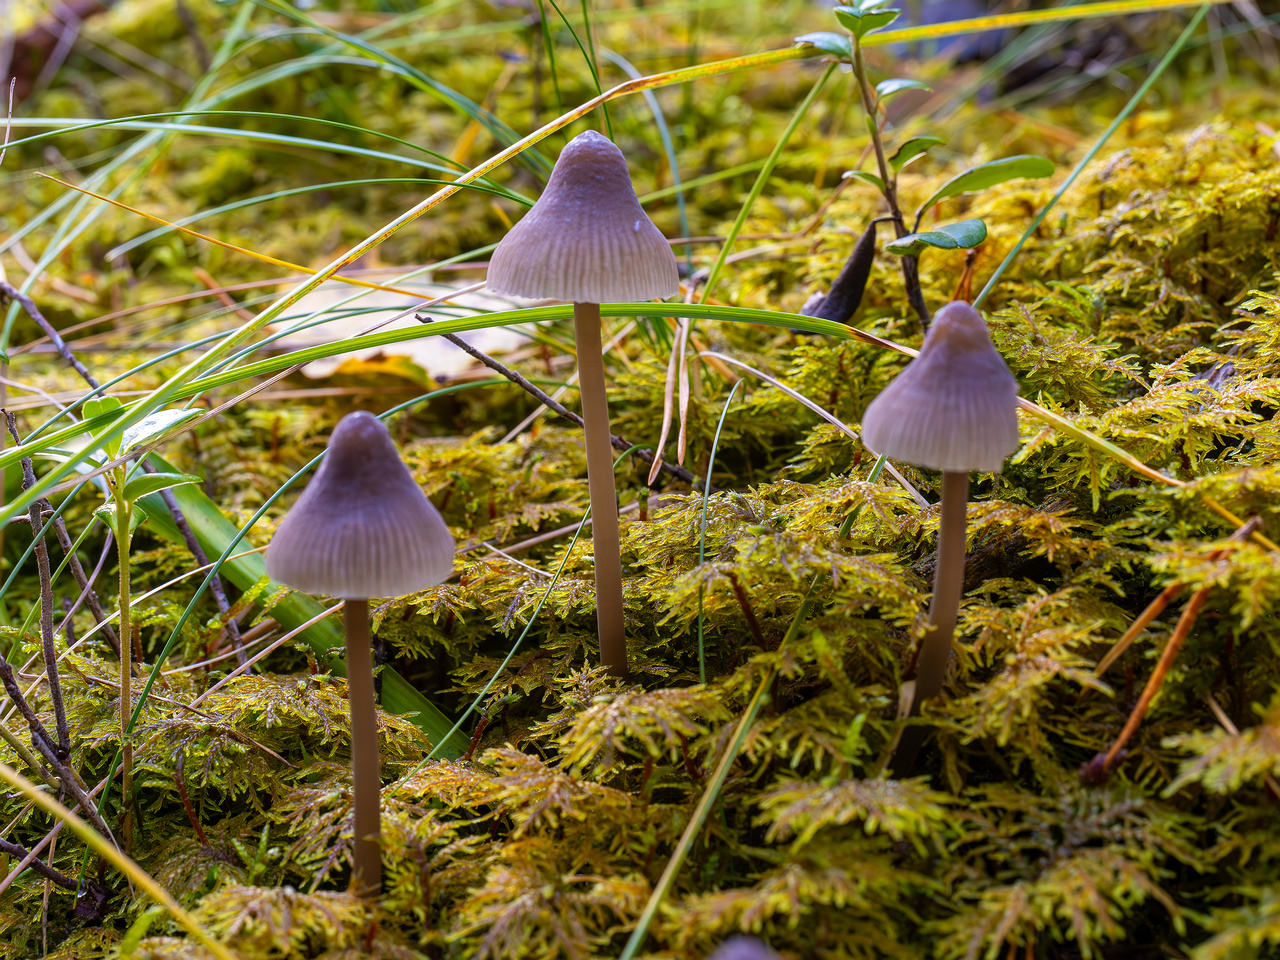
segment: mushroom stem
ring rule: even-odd
[[[969,473],[947,471],[942,474],[941,512],[937,560],[929,615],[930,627],[923,638],[917,669],[917,680],[912,714],[918,714],[922,702],[937,695],[942,687],[944,674],[951,654],[953,637],[963,585],[966,544],[966,515]]]
[[[354,807],[354,848],[352,888],[361,895],[376,894],[381,891],[380,806],[380,772],[377,723],[367,599],[345,599],[344,604],[344,621],[346,637],[346,659],[351,715],[351,741]]]
[[[929,612],[929,626],[921,642],[912,701],[909,716],[918,716],[923,702],[937,695],[941,690],[946,669],[951,655],[954,632],[963,585],[966,548],[966,514],[969,478],[968,472],[944,471],[942,475],[941,513],[933,592]],[[913,726],[905,729],[894,754],[891,766],[896,777],[908,776],[926,734],[926,727]]]
[[[574,317],[592,520],[598,633],[602,663],[615,675],[625,677],[628,671],[623,614],[621,556],[613,459],[602,353],[600,308],[598,304],[574,302]]]

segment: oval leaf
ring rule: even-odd
[[[880,29],[892,23],[902,12],[896,8],[859,10],[849,6],[836,6],[833,11],[839,23],[859,38],[875,30]]]
[[[913,160],[921,156],[933,146],[943,143],[942,138],[931,136],[920,136],[908,140],[902,144],[889,161],[890,166],[896,171],[900,170]]]
[[[118,517],[115,502],[104,504],[96,508],[94,512],[95,516],[108,526],[120,541],[120,533],[118,525]],[[130,520],[129,531],[131,532],[148,519],[147,512],[135,503],[130,513]]]
[[[1046,158],[1029,155],[1020,155],[988,162],[969,168],[944,183],[918,210],[922,212],[942,200],[964,193],[983,189],[1018,178],[1040,178],[1052,175],[1055,169],[1054,163]]]
[[[197,409],[170,409],[157,411],[125,430],[121,438],[119,451],[116,455],[122,455],[139,445],[161,436],[179,424],[198,418],[202,411]]]
[[[144,473],[129,480],[125,486],[125,498],[131,502],[136,501],[139,497],[181,485],[201,482],[201,478],[197,476],[175,473],[158,472],[150,474]]]
[[[96,417],[103,414],[111,413],[121,410],[124,404],[117,398],[110,396],[98,396],[87,400],[82,406],[82,416],[87,419]]]
[[[867,171],[859,170],[851,170],[845,172],[842,176],[843,179],[854,178],[861,180],[872,185],[883,194],[885,188],[883,180],[877,175]]]
[[[941,226],[934,230],[908,235],[890,242],[884,247],[887,252],[901,256],[917,256],[925,249],[931,247],[941,249],[967,249],[977,246],[986,239],[987,231],[984,221],[977,219],[971,219]]]
[[[795,37],[794,42],[799,45],[811,45],[827,53],[846,59],[852,57],[852,44],[850,38],[846,35],[833,32],[814,32]]]
[[[923,81],[902,78],[886,79],[875,86],[879,102],[885,102],[897,94],[910,90],[922,90],[930,93],[933,89]]]

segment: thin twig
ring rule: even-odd
[[[175,769],[175,783],[186,814],[202,846],[208,847],[209,843],[191,802],[185,784],[184,769],[186,754],[185,749],[179,749]]]
[[[581,417],[566,408],[520,374],[453,334],[442,334],[444,338],[483,364],[517,385],[555,413],[580,427],[584,424]],[[697,488],[700,482],[696,476],[682,467],[663,462],[661,469]],[[626,438],[611,434],[611,446],[623,451],[631,450],[636,445]],[[634,454],[648,464],[652,464],[655,458],[651,451],[639,448]],[[417,319],[423,323],[431,323],[434,318],[418,315]]]
[[[56,839],[65,824],[60,820],[41,841],[18,862],[0,882],[0,895],[26,870],[45,847]]]
[[[87,602],[95,619],[95,629],[100,630],[107,639],[118,657],[120,651],[118,637],[109,622],[109,617],[101,605],[92,586],[101,572],[110,553],[114,538],[113,532],[108,528],[105,537],[103,551],[92,573],[86,577],[77,557],[71,552],[70,566],[81,589],[80,595],[65,616],[62,629],[67,629],[70,621],[82,602]],[[55,518],[55,532],[59,529],[61,518]],[[65,550],[71,550],[70,539],[68,535]],[[74,643],[68,638],[68,648]],[[65,533],[65,524],[60,529]]]
[[[64,553],[68,558],[68,565],[81,591],[81,598],[76,601],[71,613],[78,609],[81,600],[87,604],[97,624],[117,655],[119,654],[119,641],[115,631],[108,622],[108,617],[92,586],[113,543],[113,533],[107,530],[103,556],[96,567],[92,577],[87,577],[73,546],[73,542],[61,516],[56,516],[53,521],[54,532]]]
[[[1104,781],[1114,769],[1125,745],[1141,724],[1150,705],[1177,657],[1181,648],[1209,597],[1213,585],[1208,585],[1197,590],[1188,602],[1153,672],[1120,734],[1099,764],[1096,758],[1085,766],[1083,775],[1086,782],[1093,783]],[[1254,516],[1230,536],[1232,542],[1242,542],[1261,526],[1260,518]]]
[[[74,770],[59,756],[51,738],[18,686],[10,664],[0,655],[0,679],[13,702],[27,721],[32,734],[32,743],[61,779],[62,785],[82,807],[85,816],[102,835],[114,843],[114,837],[92,803]]]
[[[78,890],[77,884],[70,878],[62,874],[28,851],[19,844],[0,838],[0,852],[21,859],[25,866],[30,868],[60,887],[74,892]]]
[[[70,758],[70,741],[63,696],[57,668],[57,653],[54,640],[52,583],[46,543],[42,510],[48,501],[41,499],[32,502],[29,513],[40,585],[41,621],[42,644],[57,732],[57,756],[64,762]],[[23,489],[28,489],[36,484],[31,458],[22,458]],[[5,411],[8,429],[16,445],[22,445],[17,431],[16,418],[11,412]]]

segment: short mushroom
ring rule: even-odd
[[[573,302],[592,519],[598,631],[602,663],[617,675],[626,676],[627,665],[623,615],[620,548],[610,426],[601,345],[600,303],[662,299],[678,293],[679,281],[675,257],[670,246],[639,205],[622,152],[604,136],[590,130],[573,139],[561,153],[542,196],[493,251],[486,281],[493,292],[525,298],[549,298]]]
[[[1005,459],[1018,448],[1017,383],[991,341],[985,321],[975,308],[963,301],[953,301],[940,310],[930,326],[919,354],[869,405],[862,420],[862,440],[874,453],[943,472],[938,552],[928,628],[921,642],[909,715],[918,715],[922,703],[939,693],[950,656],[963,583],[966,542],[966,509],[970,471],[999,472]],[[923,727],[907,729],[894,756],[894,772],[908,772],[924,736]]]
[[[401,596],[445,581],[452,572],[455,544],[444,521],[401,460],[383,421],[364,411],[345,416],[332,433],[326,455],[316,475],[279,526],[265,554],[267,573],[275,580],[305,592],[343,597],[347,671],[350,699],[354,810],[353,888],[360,893],[376,893],[381,889],[380,832],[380,765],[367,598]]]

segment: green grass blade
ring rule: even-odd
[[[716,285],[731,250],[749,215],[755,201],[762,191],[788,142],[835,68],[834,62],[826,69],[797,109],[766,160],[724,241],[703,288],[700,300],[704,303]]]

